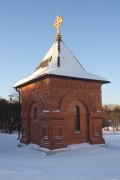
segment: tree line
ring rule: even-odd
[[[110,104],[108,105],[104,105],[103,108],[104,115],[103,128],[107,128],[108,131],[110,126],[111,127],[112,127],[114,131],[116,131],[120,130],[120,105],[114,105]]]
[[[12,133],[14,131],[18,131],[19,125],[19,104],[18,100],[12,100],[12,99],[9,101],[5,99],[1,98],[0,99],[0,131],[3,132],[8,133]]]

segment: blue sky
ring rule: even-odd
[[[12,93],[14,84],[19,80],[32,74],[39,63],[55,41],[56,30],[54,29],[53,25],[57,15],[61,15],[64,20],[61,30],[62,39],[85,69],[91,73],[99,75],[111,81],[111,83],[102,86],[102,90],[103,104],[120,104],[120,33],[120,0],[62,0],[58,1],[54,0],[47,1],[39,0],[0,0],[0,71],[0,96],[3,98],[8,98],[8,95]]]

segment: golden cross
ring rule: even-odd
[[[56,19],[55,24],[54,22],[54,26],[57,30],[57,35],[60,35],[60,28],[63,22],[63,18],[61,16],[57,16]]]

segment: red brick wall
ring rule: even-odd
[[[104,143],[101,130],[102,124],[102,116],[101,86],[101,82],[86,81],[75,79],[67,79],[59,77],[49,77],[21,88],[21,92],[22,102],[21,107],[22,111],[21,116],[22,130],[23,136],[22,134],[21,142],[26,143],[32,143],[39,144],[44,147],[51,149],[65,147],[69,144],[73,144],[85,142],[90,142],[91,144],[98,143]],[[74,132],[74,107],[77,105],[80,109],[80,128],[81,126],[80,132]],[[33,119],[35,106],[37,109],[37,119]]]

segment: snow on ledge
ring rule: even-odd
[[[60,112],[60,110],[59,109],[51,111],[49,110],[45,110],[45,108],[43,112],[45,113],[50,112]]]
[[[27,145],[19,143],[18,146],[19,147],[23,147],[27,146],[28,147],[31,149],[35,149],[40,151],[47,155],[51,155],[62,152],[74,150],[78,150],[77,149],[81,151],[87,152],[88,150],[92,150],[94,148],[103,147],[101,148],[105,148],[108,146],[105,144],[98,144],[92,145],[88,143],[84,143],[78,144],[69,145],[65,148],[62,148],[50,150],[47,148],[40,147],[39,145],[33,144],[32,143]]]

